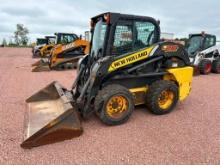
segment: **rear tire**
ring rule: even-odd
[[[212,64],[212,72],[215,73],[219,74],[220,72],[220,60],[214,60]]]
[[[173,82],[165,80],[161,80],[154,82],[149,88],[146,98],[146,103],[149,110],[153,113],[157,115],[161,115],[169,113],[173,110],[177,103],[178,102],[179,94],[177,85]]]
[[[134,101],[133,96],[129,91],[128,89],[120,85],[114,84],[113,85],[109,85],[105,87],[101,90],[98,93],[95,99],[95,103],[94,103],[97,116],[99,117],[102,122],[108,125],[118,125],[123,123],[127,121],[131,115],[134,109]]]
[[[199,63],[199,67],[198,65],[200,73],[206,75],[210,73],[212,69],[212,64],[210,60],[204,59]]]

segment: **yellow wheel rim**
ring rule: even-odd
[[[174,98],[174,93],[172,91],[168,90],[163,90],[165,91],[162,91],[158,99],[158,103],[160,108],[164,110],[166,110],[172,105]]]
[[[123,96],[112,96],[108,101],[106,107],[106,111],[109,116],[116,119],[121,117],[124,113],[125,112],[128,110],[128,100]]]

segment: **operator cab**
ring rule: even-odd
[[[37,38],[36,46],[37,45],[43,45],[47,43],[47,40],[44,38]]]
[[[70,43],[80,38],[75,34],[73,33],[55,33],[56,37],[56,44],[64,44],[65,45]]]
[[[189,35],[189,39],[187,47],[187,50],[190,57],[195,57],[198,51],[199,52],[205,50],[211,47],[216,45],[216,36],[214,35],[209,34],[205,34],[203,31],[201,34],[193,34]]]
[[[54,36],[45,36],[46,42],[47,45],[54,44],[55,44],[56,41],[56,37]]]
[[[91,32],[92,34],[90,54],[92,59],[96,60],[101,57],[108,56],[118,56],[129,52],[133,52],[147,47],[155,43],[159,42],[160,36],[160,32],[159,23],[154,19],[150,17],[137,16],[115,13],[105,13],[92,18],[91,23]]]

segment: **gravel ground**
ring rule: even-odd
[[[194,78],[192,91],[190,96],[185,101],[178,104],[175,111],[167,115],[161,116],[156,116],[151,114],[143,107],[138,107],[126,124],[118,126],[110,127],[104,125],[94,116],[83,123],[84,133],[81,137],[66,141],[34,148],[30,150],[25,150],[19,147],[23,137],[23,123],[25,108],[25,99],[52,81],[57,80],[69,89],[76,75],[76,71],[56,71],[36,73],[32,73],[30,65],[37,60],[31,59],[31,49],[12,48],[0,48],[0,164],[79,164],[156,164],[168,165],[172,164],[197,165],[201,164],[220,165],[220,75],[213,74],[206,76],[198,76]]]

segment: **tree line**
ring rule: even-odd
[[[1,46],[28,46],[29,39],[28,37],[29,31],[27,27],[26,27],[22,24],[17,24],[16,27],[16,29],[13,35],[14,41],[11,40],[11,38],[9,42],[7,42],[5,38],[3,38]]]

